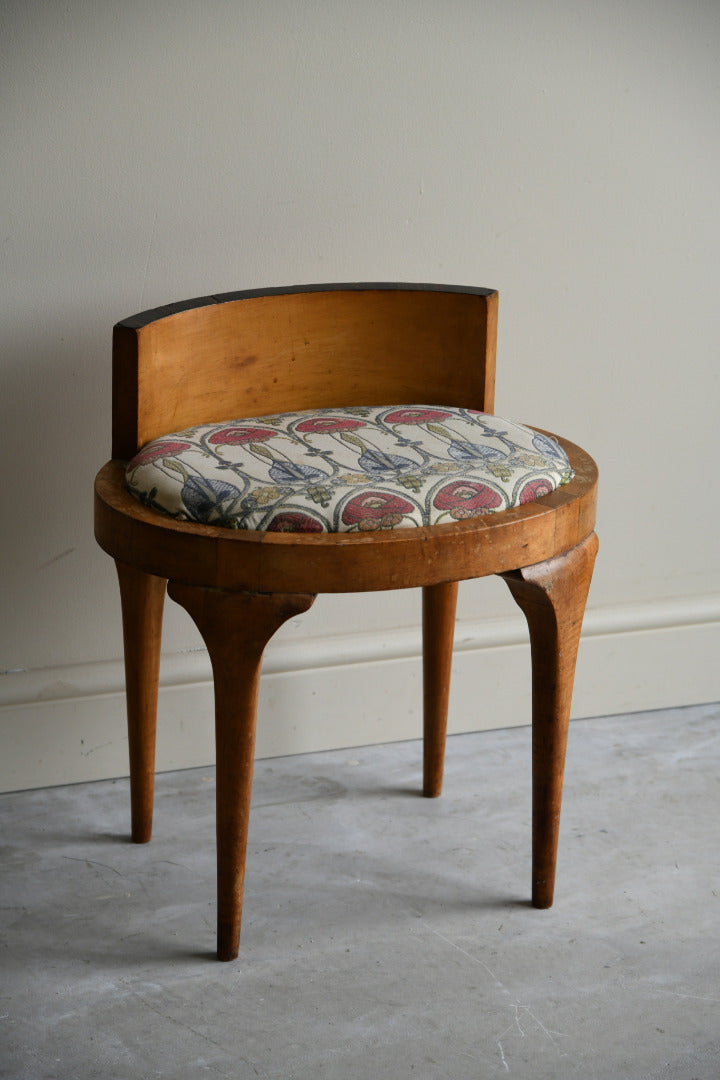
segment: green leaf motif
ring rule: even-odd
[[[248,444],[251,451],[272,461],[274,461],[273,455],[261,442],[252,442]]]
[[[365,449],[365,445],[361,439],[354,435],[346,431],[340,431],[340,437],[346,442],[363,450]]]
[[[175,459],[171,458],[163,458],[163,463],[166,469],[181,475],[184,481],[187,481],[189,475],[187,471],[181,463]]]
[[[428,423],[427,427],[429,431],[433,432],[434,434],[439,435],[450,440],[453,438],[453,435],[445,428],[441,425],[432,423]]]

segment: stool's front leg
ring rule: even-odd
[[[248,594],[170,582],[168,594],[189,612],[207,645],[213,669],[215,701],[218,898],[218,959],[231,960],[238,956],[246,852],[253,770],[257,702],[262,654],[269,639],[286,620],[307,610],[315,598],[308,594]]]
[[[532,904],[540,909],[550,907],[553,901],[562,792],[568,727],[576,661],[582,622],[598,544],[597,536],[592,532],[584,541],[566,553],[545,562],[503,574],[514,598],[526,616],[530,633],[532,665],[532,713],[533,839]]]

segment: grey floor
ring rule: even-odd
[[[545,912],[529,907],[529,730],[517,729],[450,738],[444,797],[434,801],[418,798],[420,745],[409,743],[259,762],[256,771],[240,960],[227,965],[214,960],[214,783],[211,769],[159,776],[154,840],[145,847],[127,843],[128,782],[113,781],[0,796],[2,831],[0,1015],[0,1076],[32,1080],[141,1077],[378,1080],[479,1080],[496,1077],[685,1080],[720,1078],[720,705],[576,722],[571,726],[556,906]]]

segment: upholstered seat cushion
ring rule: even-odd
[[[126,467],[128,490],[142,502],[175,518],[238,529],[270,531],[337,532],[444,524],[483,514],[495,513],[542,497],[573,478],[566,452],[553,440],[522,425],[471,409],[424,405],[324,409],[228,421],[172,433],[149,442]]]

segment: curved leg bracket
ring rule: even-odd
[[[262,654],[269,639],[286,620],[307,610],[316,598],[308,594],[252,594],[172,583],[168,587],[169,596],[186,609],[196,624],[207,646],[213,668],[215,700],[218,899],[218,959],[231,960],[238,956],[247,839],[254,758],[257,701]]]
[[[580,632],[598,544],[597,536],[592,532],[582,543],[564,554],[539,564],[502,574],[515,600],[526,616],[530,634],[532,665],[532,718],[533,834],[532,901],[534,907],[545,908],[551,906],[553,901],[560,813],[569,716]]]

